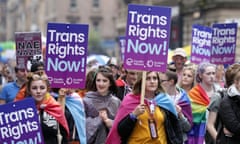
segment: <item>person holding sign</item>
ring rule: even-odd
[[[66,143],[69,135],[69,130],[67,122],[62,109],[60,105],[49,93],[49,89],[50,89],[47,75],[43,73],[29,73],[27,77],[28,81],[26,84],[27,91],[28,95],[35,99],[36,107],[39,114],[40,123],[41,125],[45,144],[49,144]]]
[[[85,104],[80,96],[75,90],[76,89],[58,88],[54,88],[51,94],[56,96],[56,97],[63,108],[64,110],[65,116],[67,120],[70,134],[70,136],[68,140],[68,144],[87,144],[86,135],[86,127],[85,108],[83,107],[86,107]]]
[[[197,70],[196,79],[198,83],[198,84],[191,89],[188,93],[191,101],[193,118],[193,126],[190,132],[189,131],[189,136],[188,143],[191,144],[202,144],[204,143],[204,139],[206,132],[206,124],[208,117],[208,113],[207,109],[210,103],[210,100],[216,91],[217,93],[218,88],[215,84],[216,70],[216,65],[212,64],[208,62],[204,62],[200,63]]]
[[[115,95],[117,91],[117,87],[114,80],[111,68],[107,66],[99,66],[97,70],[95,72],[93,78],[93,82],[92,87],[88,87],[88,91],[83,99],[84,102],[95,107],[99,113],[100,121],[97,119],[94,121],[92,121],[92,125],[88,126],[87,128],[91,130],[87,130],[88,139],[88,143],[93,144],[104,144],[109,131],[111,128],[116,114],[119,106],[121,102]]]
[[[150,71],[146,73],[145,93],[144,104],[140,104],[141,94],[142,77],[141,72],[133,88],[132,93],[127,94],[124,98],[119,109],[115,119],[114,124],[109,134],[107,139],[106,144],[113,144],[111,143],[120,144],[125,144],[129,143],[134,144],[144,143],[159,144],[183,144],[182,132],[179,123],[176,110],[174,105],[170,98],[165,93],[160,83],[160,78],[157,72]]]

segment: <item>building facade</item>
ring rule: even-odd
[[[14,32],[33,31],[41,31],[43,36],[46,37],[47,23],[49,22],[66,23],[89,24],[89,34],[93,31],[99,35],[100,43],[102,47],[110,48],[114,47],[116,42],[115,39],[117,35],[116,30],[117,4],[117,0],[81,0],[68,0],[70,1],[62,0],[7,0],[7,5],[6,36],[5,40],[14,40]]]
[[[164,6],[168,6],[172,8],[171,41],[170,48],[182,47],[191,44],[191,36],[192,24],[199,24],[207,26],[210,26],[215,23],[237,22],[240,26],[240,16],[238,15],[240,12],[240,0],[161,0],[87,0],[68,0],[70,1],[60,0],[0,0],[0,41],[5,40],[14,40],[14,32],[29,31],[41,31],[43,36],[46,36],[47,23],[49,22],[89,24],[90,36],[93,31],[93,35],[98,35],[101,40],[101,46],[106,47],[112,50],[109,55],[118,56],[117,43],[116,38],[125,34],[127,14],[127,7],[130,3],[151,5]],[[240,41],[237,42],[237,55],[240,55]],[[238,31],[238,40],[240,36],[240,28]],[[239,61],[237,56],[235,60]]]
[[[161,6],[167,6],[172,8],[172,16],[171,33],[171,37],[170,48],[173,49],[184,46],[191,45],[191,41],[192,25],[195,24],[199,24],[211,27],[212,24],[217,23],[227,23],[234,22],[238,23],[238,28],[237,45],[236,52],[235,61],[239,62],[240,60],[239,55],[240,57],[240,40],[239,42],[240,34],[240,15],[239,17],[240,9],[240,0],[182,0],[151,0],[147,1],[141,0],[126,0],[119,2],[121,7],[119,11],[119,17],[117,21],[118,34],[123,35],[125,34],[126,21],[127,13],[127,5],[131,3],[142,4]]]
[[[0,0],[0,41],[5,41],[6,39],[6,20],[7,6],[7,0]]]

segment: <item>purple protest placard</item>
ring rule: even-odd
[[[234,63],[235,61],[236,42],[237,36],[237,23],[230,23],[226,24],[214,24],[212,27],[213,31],[212,33],[213,35],[212,44],[211,63],[218,64],[228,64],[230,65]]]
[[[126,47],[124,55],[124,67],[128,69],[142,70],[151,71],[166,71],[169,42],[170,34],[171,10],[172,9],[167,7],[149,6],[129,4],[128,7],[128,15],[126,33]]]
[[[201,63],[202,62],[210,62],[211,50],[212,31],[212,29],[211,28],[199,25],[193,25],[192,28],[192,41],[191,58],[191,62],[197,64]]]
[[[124,36],[119,36],[119,42],[120,50],[121,60],[124,61],[124,55],[126,47],[126,37]]]
[[[15,34],[16,52],[16,57],[17,65],[19,68],[20,69],[30,70],[31,66],[34,62],[41,61],[43,61],[42,51],[41,42],[41,33],[39,32],[16,32]]]
[[[46,60],[46,72],[49,78],[50,84],[51,82],[51,87],[58,88],[85,88],[86,59],[88,42],[88,25],[78,24],[68,24],[52,23],[48,23],[47,36]]]
[[[1,144],[21,144],[25,143],[32,144],[30,143],[39,144],[44,144],[43,135],[42,137],[41,127],[39,123],[39,119],[37,113],[34,99],[30,98],[28,98],[21,101],[9,103],[2,105],[0,105],[0,140]]]

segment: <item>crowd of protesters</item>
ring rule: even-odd
[[[187,56],[185,52],[182,48],[177,48],[174,53],[172,58],[173,62],[169,64],[166,72],[158,72],[148,71],[145,78],[144,99],[142,104],[140,100],[142,90],[143,76],[141,71],[125,69],[123,64],[114,64],[110,62],[106,65],[96,66],[87,70],[86,78],[85,89],[51,88],[48,78],[44,70],[44,62],[37,62],[32,65],[30,71],[23,70],[19,70],[17,66],[13,70],[7,65],[1,65],[1,83],[0,104],[5,104],[10,102],[19,101],[31,97],[35,100],[45,144],[54,144],[59,143],[66,144],[70,143],[75,144],[148,144],[235,144],[240,143],[240,64],[233,64],[227,67],[220,65],[215,65],[208,62],[203,62],[198,65],[187,63]]]

